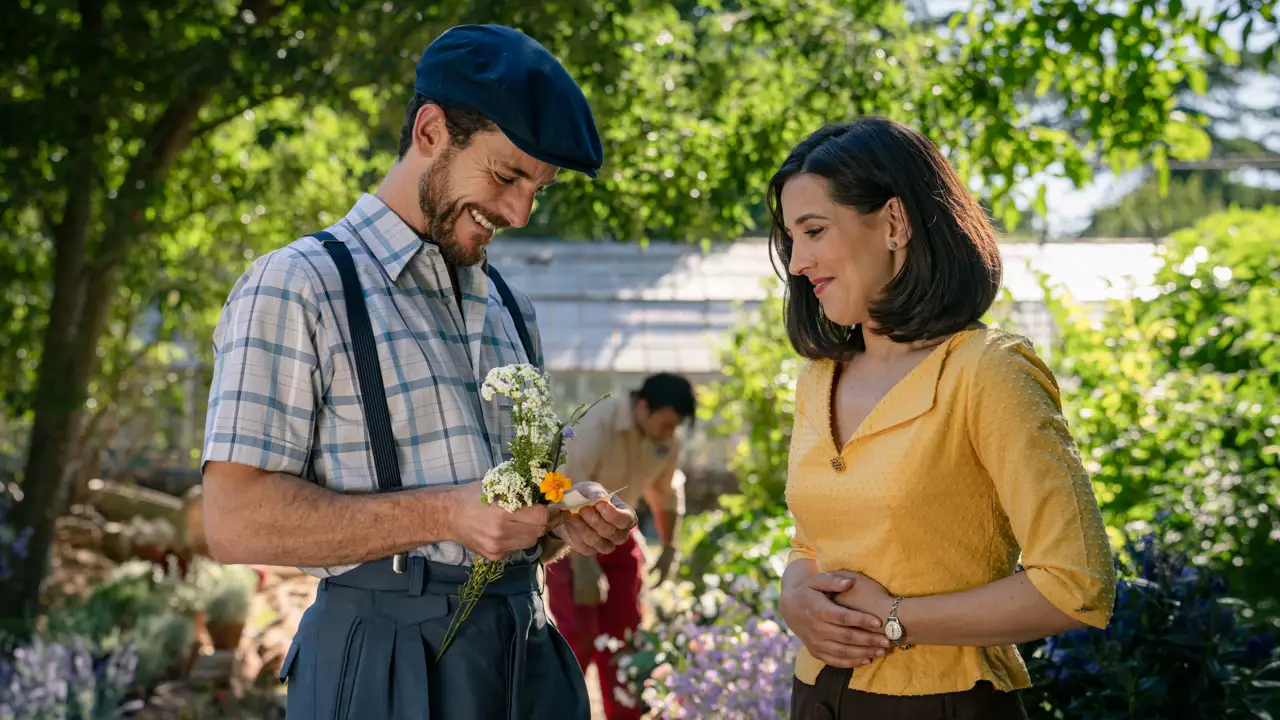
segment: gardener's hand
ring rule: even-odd
[[[670,574],[676,558],[676,551],[674,545],[666,545],[662,547],[660,555],[649,570],[657,574],[657,584],[663,584]]]
[[[597,561],[594,557],[573,553],[571,559],[574,604],[580,606],[599,606],[606,602],[609,589],[608,581]]]
[[[573,551],[583,555],[609,554],[626,540],[630,532],[638,523],[636,511],[616,497],[609,497],[609,493],[600,484],[592,482],[579,482],[571,488],[590,500],[599,500],[575,513],[565,512],[563,523],[554,529],[554,534],[569,545]]]
[[[881,630],[881,622],[876,616],[842,607],[831,599],[830,594],[845,592],[853,586],[850,580],[832,573],[821,573],[794,587],[784,591],[780,600],[780,612],[787,625],[800,639],[807,650],[817,659],[833,667],[850,668],[870,663],[874,658],[884,655],[890,644]]]
[[[510,512],[496,505],[489,505],[481,501],[482,482],[475,482],[453,488],[447,521],[451,528],[450,536],[469,550],[491,560],[501,560],[515,552],[535,547],[548,530],[550,515],[549,507],[539,504]]]

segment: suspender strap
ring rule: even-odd
[[[328,231],[312,233],[323,245],[337,266],[343,289],[354,356],[360,397],[373,454],[379,492],[401,488],[401,477],[396,448],[375,341],[361,286],[350,250]]]
[[[522,313],[512,294],[511,290],[495,267],[489,264],[487,271],[490,278],[493,282],[500,296],[502,304],[511,316],[529,363],[536,364],[537,360],[534,350],[534,346]]]

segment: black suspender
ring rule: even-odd
[[[495,267],[489,264],[487,271],[500,296],[502,304],[510,315],[512,319],[530,364],[536,364],[537,360],[535,355],[534,346],[522,313],[507,284]]]
[[[348,248],[327,231],[314,233],[336,264],[342,284],[353,348],[358,387],[374,458],[375,470],[379,492],[401,488],[401,478],[396,448],[375,341],[361,286],[352,256]]]

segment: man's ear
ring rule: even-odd
[[[429,103],[420,108],[415,118],[412,133],[412,150],[427,159],[434,160],[442,157],[451,145],[451,139],[449,135],[443,110],[437,105]]]

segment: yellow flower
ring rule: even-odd
[[[550,502],[560,502],[563,498],[565,493],[571,486],[571,481],[563,474],[556,472],[547,472],[540,486],[540,489],[545,498]]]

